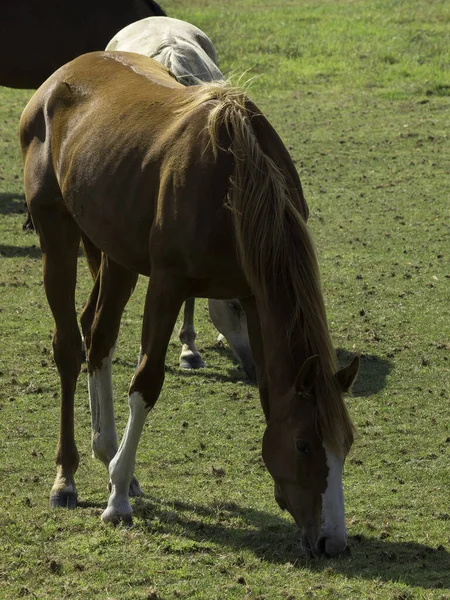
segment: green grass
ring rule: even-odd
[[[90,458],[90,434],[86,374],[81,374],[76,401],[76,435],[82,460],[77,476],[81,507],[70,513],[48,509],[48,495],[53,479],[59,402],[57,374],[51,356],[52,322],[41,282],[40,253],[35,235],[22,233],[23,187],[17,135],[18,119],[30,92],[0,89],[0,320],[0,482],[0,598],[148,600],[176,598],[278,600],[313,598],[450,599],[450,386],[450,246],[449,40],[450,8],[447,3],[426,0],[365,2],[332,0],[317,2],[175,0],[162,3],[170,15],[188,19],[203,28],[216,43],[222,71],[255,78],[249,92],[274,124],[289,149],[299,171],[311,211],[310,225],[315,237],[332,336],[344,362],[355,350],[362,354],[361,371],[349,406],[359,433],[347,461],[344,481],[350,553],[334,560],[311,560],[302,555],[293,521],[278,510],[273,498],[271,480],[260,459],[260,445],[264,424],[256,392],[217,341],[203,301],[197,304],[198,345],[209,367],[198,374],[182,373],[177,368],[179,345],[175,338],[169,346],[165,386],[143,434],[135,468],[146,496],[135,504],[135,526],[131,530],[103,526],[99,518],[107,500],[106,470]],[[114,368],[118,429],[122,432],[127,418],[127,389],[137,356],[145,282],[143,278],[125,313]],[[80,309],[88,294],[90,281],[84,260],[80,260],[78,302]]]

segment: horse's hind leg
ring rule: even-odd
[[[50,495],[51,506],[56,507],[60,506],[72,508],[76,506],[77,494],[74,479],[74,475],[78,467],[79,457],[74,438],[74,397],[77,379],[81,365],[81,338],[77,323],[75,307],[75,291],[78,253],[80,241],[80,230],[64,206],[61,197],[55,197],[54,189],[50,193],[42,187],[38,196],[29,199],[30,211],[40,239],[43,261],[43,277],[45,290],[55,323],[55,329],[53,337],[53,352],[61,383],[61,401],[60,428],[56,459],[57,473]]]
[[[86,355],[88,367],[88,382],[92,424],[92,436],[91,440],[93,455],[108,467],[118,448],[114,414],[112,382],[112,360],[124,307],[129,299],[136,284],[138,275],[122,267],[104,255],[102,255],[101,265],[97,275],[91,295],[81,317],[82,328],[86,346]],[[131,495],[140,495],[141,491],[137,481],[133,476],[130,488]]]
[[[182,344],[182,351],[180,357],[180,367],[184,369],[198,369],[206,366],[201,355],[195,345],[196,333],[194,327],[194,318],[195,298],[192,297],[187,299],[184,306],[183,321],[179,334],[179,338]]]
[[[157,400],[164,380],[166,350],[182,303],[186,296],[183,284],[176,279],[172,280],[164,272],[152,270],[147,293],[142,332],[142,360],[134,376],[130,387],[129,398],[130,415],[120,447],[109,468],[112,488],[107,508],[101,518],[107,522],[120,520],[131,521],[132,511],[128,496],[129,484],[134,471],[136,453],[141,433],[148,413]]]

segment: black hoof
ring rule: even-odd
[[[120,518],[116,517],[118,518],[113,519],[110,523],[115,527],[121,526],[126,529],[132,529],[133,527],[133,521],[131,517],[129,518]]]
[[[185,356],[180,358],[180,368],[187,370],[198,369],[206,367],[206,365],[202,358],[200,354],[192,354],[194,355]]]
[[[72,492],[59,492],[54,494],[50,498],[50,504],[51,508],[62,508],[75,509],[77,506],[77,495]]]

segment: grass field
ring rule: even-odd
[[[316,242],[332,338],[343,362],[356,351],[362,354],[360,376],[348,404],[358,432],[344,475],[349,553],[336,559],[311,559],[302,555],[294,523],[274,503],[271,480],[259,455],[264,424],[256,390],[233,363],[229,351],[218,344],[203,300],[197,304],[198,346],[209,367],[195,374],[178,371],[179,344],[175,338],[168,347],[166,384],[143,434],[135,469],[146,495],[135,503],[135,525],[132,529],[105,527],[99,518],[108,498],[106,470],[90,458],[90,432],[86,374],[80,377],[76,401],[76,433],[81,459],[77,477],[80,507],[71,512],[49,510],[48,495],[54,476],[54,457],[59,416],[59,384],[51,353],[52,321],[41,283],[39,244],[34,234],[24,234],[22,174],[17,137],[18,118],[32,92],[0,89],[0,482],[0,598],[150,600],[177,598],[279,600],[310,598],[450,599],[450,77],[450,4],[436,0],[323,0],[319,1],[211,0],[160,0],[168,14],[195,22],[214,40],[223,73],[253,78],[249,93],[273,123],[291,153],[300,174],[311,212],[310,226]],[[125,313],[113,369],[119,432],[123,431],[128,413],[127,390],[137,356],[145,282],[143,278]],[[84,260],[80,258],[77,303],[81,308],[89,292],[90,280]]]

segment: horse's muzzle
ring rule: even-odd
[[[318,539],[315,543],[311,541],[307,534],[303,534],[302,546],[305,551],[311,555],[318,557],[334,557],[344,552],[347,544],[347,537],[342,538],[338,537],[327,537],[323,536]]]

